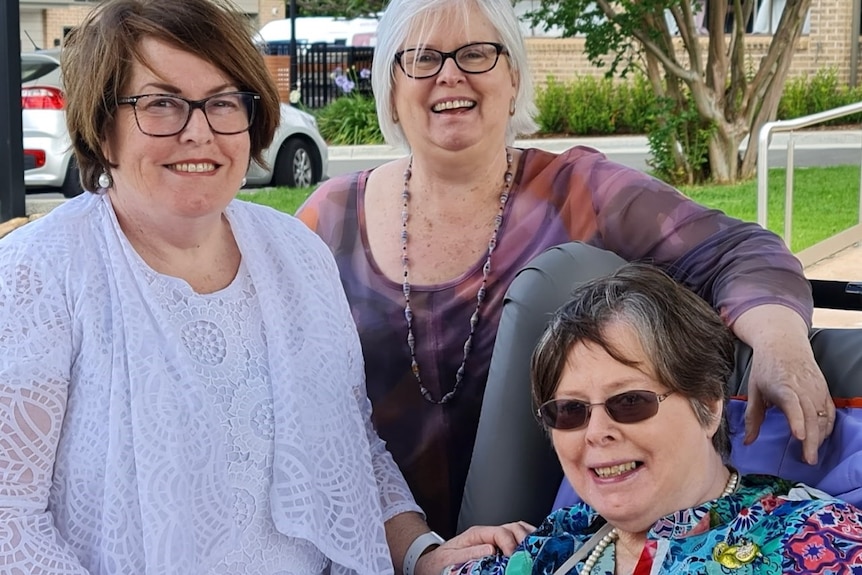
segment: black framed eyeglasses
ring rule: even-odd
[[[198,100],[190,100],[180,96],[168,94],[146,94],[117,98],[117,105],[132,105],[137,125],[141,132],[148,136],[159,137],[175,136],[185,129],[195,109],[201,109],[212,132],[223,135],[232,135],[248,131],[253,122],[256,103],[261,97],[254,93],[237,91],[217,94]]]
[[[444,52],[429,48],[413,48],[397,52],[394,57],[401,69],[408,77],[416,79],[425,79],[436,75],[441,71],[446,60],[451,58],[462,72],[470,74],[478,74],[490,71],[495,67],[499,59],[500,54],[507,54],[507,48],[501,44],[489,42],[478,42],[465,45],[451,52]]]
[[[603,406],[610,417],[616,422],[626,424],[636,423],[651,418],[657,414],[660,403],[673,393],[673,390],[660,395],[651,391],[641,390],[634,390],[621,393],[608,398],[604,402],[591,404],[582,401],[567,399],[558,399],[547,401],[540,406],[536,413],[541,422],[548,427],[560,430],[575,430],[583,427],[588,423],[592,408],[598,406]]]

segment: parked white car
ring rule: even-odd
[[[59,49],[21,53],[21,95],[24,161],[24,176],[26,188],[59,188],[66,197],[75,196],[82,191],[78,171],[70,147],[70,142],[65,122],[65,100],[61,85],[60,74]]]
[[[73,155],[65,121],[65,102],[60,75],[59,48],[21,54],[22,86],[21,92],[25,186],[28,190],[57,188],[68,198],[81,193],[80,177]],[[268,168],[252,163],[246,176],[249,185],[260,186],[269,185],[295,187],[313,186],[326,175],[328,167],[328,149],[318,131],[315,119],[311,115],[282,103],[280,125],[270,147],[263,152]]]
[[[271,146],[264,151],[264,159],[270,168],[266,169],[253,162],[246,176],[249,185],[266,186],[308,187],[318,183],[328,172],[328,149],[318,130],[316,121],[312,115],[283,103],[281,107],[281,121]]]

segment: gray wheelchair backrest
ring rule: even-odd
[[[551,315],[570,297],[572,291],[578,284],[613,272],[626,262],[614,254],[578,242],[552,248],[536,258],[518,274],[508,290],[489,372],[471,464],[466,482],[458,524],[459,532],[473,525],[500,524],[524,519],[537,526],[550,511],[564,476],[548,439],[532,412],[529,375],[529,363],[532,352]],[[862,329],[814,329],[810,334],[815,357],[829,384],[833,398],[851,398],[855,414],[862,405]],[[729,396],[746,396],[752,351],[740,342],[737,347],[737,366],[729,384]],[[862,436],[857,438],[859,424],[855,424],[852,448],[845,453],[862,452]],[[838,429],[832,439],[844,441]]]
[[[488,376],[474,449],[463,496],[458,525],[459,532],[473,525],[492,525],[524,519],[537,526],[550,510],[563,476],[560,466],[546,435],[532,412],[529,373],[530,357],[551,316],[569,297],[578,284],[611,273],[626,263],[613,253],[574,242],[552,248],[536,257],[514,279],[507,292]]]

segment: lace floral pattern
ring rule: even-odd
[[[243,255],[242,271],[231,286],[215,294],[197,295],[181,280],[158,275],[146,267],[122,236],[107,197],[86,194],[0,241],[0,440],[0,571],[32,575],[261,573],[284,575],[320,573],[327,569],[334,575],[392,573],[381,522],[401,512],[418,510],[396,466],[370,424],[370,404],[365,396],[361,352],[334,266],[325,247],[296,220],[267,209],[234,202],[226,212]]]

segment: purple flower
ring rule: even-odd
[[[360,79],[366,79],[370,78],[371,74],[371,71],[367,68],[362,68],[360,71],[359,75]]]

